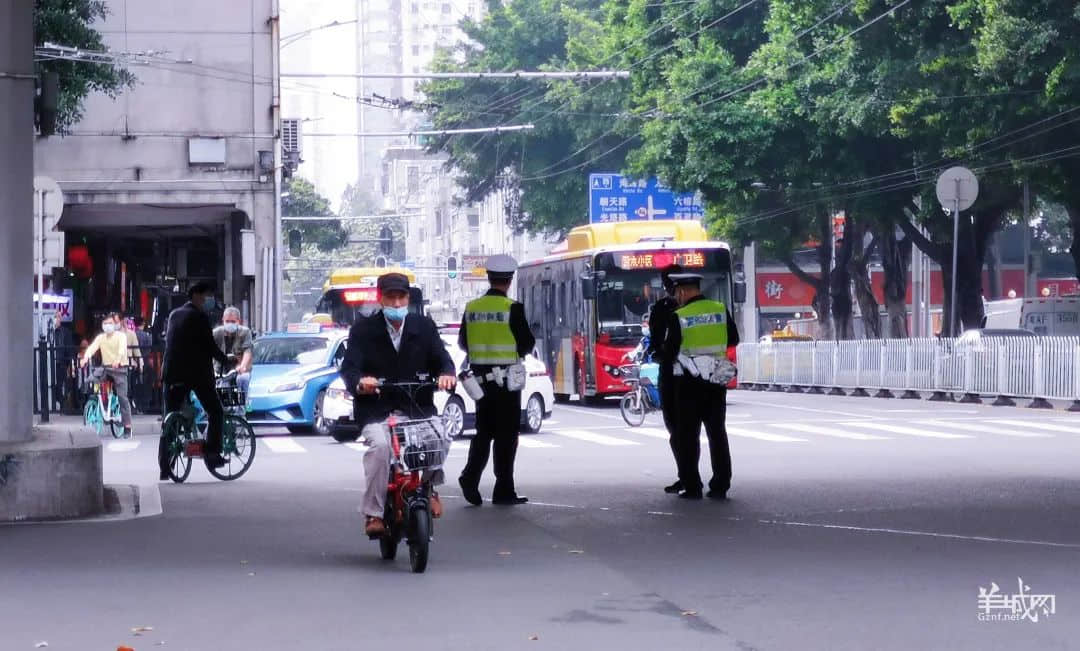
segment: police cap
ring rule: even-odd
[[[518,267],[517,261],[513,257],[503,254],[490,256],[486,262],[486,270],[490,279],[511,279]]]
[[[408,277],[400,273],[393,272],[380,275],[376,284],[381,295],[390,292],[401,292],[408,293],[410,288]]]
[[[690,273],[682,273],[680,274],[672,274],[669,276],[674,286],[684,286],[688,285],[699,286],[704,277],[700,274]]]

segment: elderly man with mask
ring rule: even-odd
[[[248,389],[253,358],[253,339],[251,330],[242,324],[240,310],[234,306],[225,307],[222,319],[222,324],[213,330],[213,336],[216,344],[229,358],[237,360],[237,387],[246,393]]]
[[[456,383],[453,363],[433,321],[424,315],[409,313],[409,280],[401,273],[387,273],[378,278],[378,287],[381,310],[356,321],[350,331],[346,354],[341,365],[340,374],[347,388],[354,396],[354,416],[369,447],[364,456],[365,492],[361,508],[366,518],[365,533],[370,537],[378,537],[385,532],[384,516],[391,455],[390,431],[386,421],[394,413],[430,417],[434,415],[433,391],[421,391],[416,397],[416,405],[423,413],[417,415],[409,396],[401,391],[379,386],[379,381],[396,382],[415,382],[420,373],[436,378],[438,389],[451,391]],[[424,481],[436,486],[444,482],[442,468],[425,475]],[[432,516],[441,517],[442,506],[437,493],[431,492]]]

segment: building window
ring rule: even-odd
[[[452,31],[452,28],[448,26],[444,26],[440,28],[440,30],[441,34],[446,35],[451,35]]]
[[[419,180],[420,170],[418,166],[409,166],[407,169],[407,192],[410,194],[418,193],[420,188],[420,178]]]
[[[414,14],[418,14],[419,12],[419,3],[415,2],[411,4],[411,13]]]
[[[417,57],[420,53],[420,46],[418,45],[413,45],[411,49],[412,49],[412,54]]]
[[[480,215],[478,211],[472,211],[468,213],[468,226],[471,228],[479,228]]]
[[[450,14],[451,12],[451,5],[448,3],[443,3],[441,6],[441,12],[444,14]]]

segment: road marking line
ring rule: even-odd
[[[988,422],[996,424],[1007,425],[1019,428],[1027,427],[1051,431],[1075,434],[1080,434],[1080,428],[1042,422],[1034,420],[989,420]]]
[[[767,402],[748,400],[740,394],[737,399],[739,403],[765,407],[770,407],[778,409],[788,409],[811,412],[856,417],[865,417],[866,414],[828,409],[813,408]]]
[[[637,442],[596,433],[583,430],[559,430],[551,433],[561,436],[592,443],[609,446],[635,446],[641,444]]]
[[[771,426],[783,429],[839,438],[859,440],[887,440],[891,438],[883,436],[838,430],[817,426],[798,423],[778,423]]]
[[[728,426],[726,431],[731,435],[773,442],[806,442],[806,439],[786,436],[742,429]],[[707,443],[707,437],[702,434],[702,441]]]
[[[980,433],[1028,438],[1052,438],[1053,434],[1047,434],[1039,432],[1029,432],[1013,430],[1006,430],[984,425],[977,423],[951,422],[932,420],[920,420],[919,424],[926,424],[935,427],[950,428]]]
[[[941,432],[924,430],[901,426],[874,422],[847,422],[842,424],[844,425],[859,428],[868,428],[900,434],[923,437],[949,439],[964,439],[973,438],[972,436],[964,434],[956,434]]]
[[[519,446],[525,448],[537,449],[554,448],[561,447],[557,444],[555,444],[529,436],[519,436],[518,441]]]
[[[546,419],[542,422],[547,425],[555,425],[559,424],[559,420],[550,419]]]
[[[262,441],[272,452],[279,453],[303,453],[308,451],[290,437],[264,437]]]
[[[888,528],[864,527],[819,523],[757,519],[758,523],[763,524],[818,528],[871,533],[882,533],[940,538],[969,541],[1018,544],[1075,549],[1080,548],[1080,544],[1033,540],[1014,539],[920,531]]]
[[[670,436],[666,429],[654,427],[639,427],[637,428],[628,428],[624,429],[625,432],[658,439],[668,440]]]
[[[113,441],[108,443],[107,449],[112,452],[129,452],[134,450],[140,446],[141,441],[137,440],[128,440],[124,441]]]
[[[610,414],[603,410],[598,408],[596,409],[590,409],[573,407],[562,405],[557,406],[559,412],[565,411],[583,414],[600,418],[604,418],[622,421],[622,416]]]

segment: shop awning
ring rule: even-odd
[[[171,236],[206,235],[206,227],[224,224],[236,208],[229,204],[66,204],[58,224],[58,229],[67,232],[83,230],[121,232],[126,235],[142,235],[153,236],[166,234]]]

